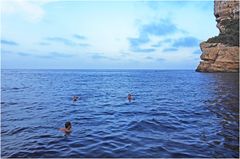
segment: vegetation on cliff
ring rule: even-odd
[[[239,46],[239,19],[225,19],[221,21],[221,24],[225,26],[225,31],[217,36],[210,38],[206,41],[209,43],[220,43],[224,44],[228,46]]]

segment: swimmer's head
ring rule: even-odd
[[[70,123],[69,121],[65,123],[65,128],[67,129],[71,129],[71,121]]]

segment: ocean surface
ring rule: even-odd
[[[2,70],[1,79],[1,157],[8,157],[115,157],[214,157],[239,157],[239,77],[237,73],[199,73],[192,71],[134,70]],[[72,121],[72,134],[66,135],[58,129],[64,127],[65,121]],[[129,103],[127,97],[128,93],[132,93],[135,99]],[[71,98],[75,95],[81,97],[77,102],[73,103]]]

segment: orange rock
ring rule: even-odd
[[[239,72],[239,22],[238,24],[239,18],[239,0],[228,0],[222,1],[214,0],[214,13],[217,22],[217,26],[220,32],[219,36],[211,38],[207,41],[200,43],[200,47],[202,51],[202,55],[200,57],[202,61],[201,61],[196,70],[200,72]]]

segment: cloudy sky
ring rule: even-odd
[[[68,69],[93,69],[100,68],[127,69],[195,69],[200,60],[200,54],[199,43],[209,38],[218,34],[215,19],[213,13],[213,1],[104,1],[79,1],[39,0],[35,1],[23,0],[1,0],[1,60],[2,68],[9,68]]]

